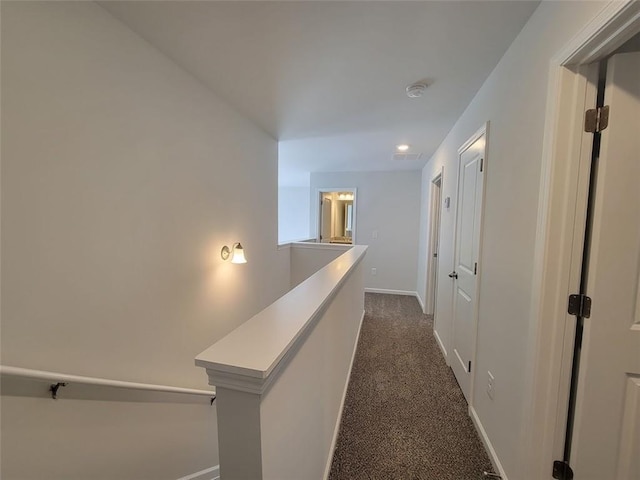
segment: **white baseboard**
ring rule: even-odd
[[[474,425],[483,443],[493,465],[502,480],[508,480],[508,478],[493,446],[473,406],[469,406],[469,413],[472,419]]]
[[[366,311],[363,310],[356,338],[356,344],[351,359],[347,378],[345,384],[340,406],[331,444],[323,478],[324,480],[328,479],[331,468],[333,456],[337,442],[345,402],[352,369],[356,355],[360,333]]]
[[[415,293],[415,297],[417,298],[418,302],[420,305],[423,313],[427,314],[426,313],[425,305],[420,295],[416,292]]]
[[[180,478],[177,480],[220,480],[220,470],[219,465],[212,467]]]
[[[441,339],[438,334],[438,333],[434,328],[433,332],[436,339],[438,345],[447,363],[447,365],[449,365],[448,354],[446,349]]]
[[[363,290],[367,293],[376,293],[385,294],[400,295],[413,296],[417,298],[418,296],[417,292],[413,291],[398,290],[386,289],[370,288],[366,288]]]

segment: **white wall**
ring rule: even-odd
[[[483,249],[480,261],[480,292],[477,349],[473,406],[510,480],[519,479],[528,480],[526,471],[519,468],[519,444],[523,415],[524,374],[528,367],[526,363],[529,330],[535,232],[538,202],[546,100],[550,60],[604,5],[596,2],[543,2],[478,93],[423,171],[423,180],[418,289],[423,296],[426,289],[425,274],[428,219],[428,199],[432,179],[444,166],[443,197],[451,196],[451,209],[442,211],[442,218],[436,330],[446,346],[451,342],[451,311],[452,285],[447,275],[453,267],[453,241],[457,168],[457,149],[486,121],[490,121],[486,175]],[[485,392],[488,369],[495,375],[495,399],[491,401]]]
[[[289,246],[290,254],[290,285],[292,289],[337,258],[353,246],[345,244],[335,244],[305,243],[303,244],[292,244]]]
[[[208,386],[203,372],[194,366],[194,356],[280,296],[289,286],[288,252],[277,251],[277,144],[95,3],[89,2],[2,3],[2,325],[2,364],[123,380],[198,388]],[[216,465],[215,407],[172,402],[155,405],[131,400],[91,401],[14,396],[4,389],[2,401],[2,479],[63,478],[173,479]],[[243,242],[249,264],[238,266],[220,260],[220,248],[235,241]]]
[[[309,226],[310,198],[309,187],[285,186],[278,187],[278,242],[283,243],[292,241],[305,240],[309,238]]]
[[[356,223],[356,243],[369,246],[366,257],[363,261],[365,274],[365,288],[411,292],[416,292],[418,248],[418,227],[420,211],[420,171],[406,171],[404,172],[345,172],[311,173],[311,232],[314,237],[317,230],[317,189],[322,188],[357,188],[355,207]],[[371,275],[371,268],[377,268],[377,275]],[[373,238],[373,232],[377,230],[377,239]]]

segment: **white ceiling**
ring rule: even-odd
[[[421,168],[444,138],[537,6],[539,1],[355,1],[256,1],[105,1],[100,4],[279,141],[280,185],[308,183],[308,171],[416,170]],[[412,151],[424,153],[420,160],[393,161],[394,145],[408,142]],[[405,96],[405,86],[419,80],[426,80],[430,86],[422,98],[412,99]]]

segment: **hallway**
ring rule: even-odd
[[[365,297],[365,314],[344,408],[341,427],[333,459],[330,480],[362,479],[479,480],[483,478],[483,471],[493,469],[467,412],[467,405],[450,368],[446,365],[432,332],[433,324],[431,316],[423,315],[415,297],[367,293]]]

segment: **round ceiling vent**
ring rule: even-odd
[[[423,83],[415,83],[406,87],[406,93],[408,97],[413,98],[417,98],[422,96],[427,87],[427,85]]]

